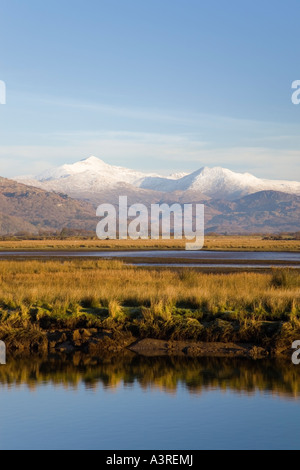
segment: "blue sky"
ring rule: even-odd
[[[77,161],[93,154],[110,163],[148,171],[169,172],[195,170],[203,166],[224,166],[237,171],[249,171],[261,177],[300,179],[300,106],[291,104],[292,82],[300,79],[299,56],[299,0],[255,0],[251,1],[231,0],[77,0],[42,2],[38,0],[1,0],[0,35],[0,77],[7,85],[7,105],[0,105],[0,176],[37,173],[49,167]]]

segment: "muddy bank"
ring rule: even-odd
[[[225,343],[211,342],[213,343],[184,341],[167,341],[151,339],[143,339],[129,346],[129,350],[145,356],[158,356],[173,355],[180,356],[203,357],[237,357],[241,358],[245,357],[257,359],[269,356],[269,352],[265,349],[251,344]]]
[[[10,354],[27,353],[59,353],[72,354],[79,352],[100,356],[107,353],[119,353],[127,351],[147,357],[164,356],[210,357],[247,358],[257,359],[278,356],[291,357],[293,351],[289,349],[272,349],[249,343],[227,342],[207,342],[184,340],[166,340],[147,338],[136,338],[129,332],[91,328],[71,330],[56,330],[45,332],[20,329],[12,331],[2,332],[0,339],[5,342],[7,350]]]
[[[54,352],[71,354],[79,351],[85,353],[95,354],[103,352],[118,352],[123,350],[134,342],[135,338],[130,333],[113,330],[108,330],[97,328],[85,328],[72,330],[68,329],[44,331],[32,329],[9,329],[0,332],[0,338],[6,345],[7,351],[12,352],[47,353],[54,353]]]

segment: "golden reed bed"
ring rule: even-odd
[[[112,342],[99,344],[99,348],[127,346],[137,339],[150,338],[179,341],[229,342],[250,343],[261,346],[266,350],[283,351],[291,347],[293,341],[300,339],[300,274],[298,270],[276,269],[267,273],[245,272],[222,274],[215,273],[205,274],[192,269],[150,269],[127,266],[120,261],[105,261],[80,259],[68,260],[4,260],[0,261],[0,339],[6,342],[10,349],[46,350],[50,345],[49,332],[66,330],[63,336],[72,338],[72,348],[79,341],[80,329],[84,329],[97,341],[102,331],[111,332]],[[85,341],[81,341],[80,347],[84,346]],[[60,348],[59,341],[54,346]]]
[[[133,250],[154,249],[165,250],[185,249],[185,240],[140,240],[136,241],[126,240],[109,240],[101,241],[97,239],[78,239],[56,240],[15,240],[0,241],[0,250],[78,250],[82,251],[89,250]],[[220,250],[261,251],[300,251],[300,240],[293,240],[289,239],[279,240],[267,240],[260,236],[206,236],[204,249],[209,250]]]

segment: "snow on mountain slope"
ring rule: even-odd
[[[300,183],[288,181],[276,181],[260,179],[248,173],[242,174],[233,172],[233,171],[219,167],[211,168],[204,167],[191,174],[179,179],[175,180],[160,178],[147,177],[140,183],[140,187],[147,189],[154,189],[160,191],[197,191],[213,198],[233,200],[246,195],[265,190],[271,190],[300,195]]]
[[[204,167],[190,174],[174,174],[168,177],[152,174],[148,175],[137,171],[110,165],[95,157],[91,157],[71,165],[65,165],[46,171],[35,177],[19,177],[15,180],[31,186],[36,186],[46,190],[66,193],[76,197],[88,193],[98,193],[107,189],[119,190],[121,185],[126,185],[137,191],[139,188],[148,190],[166,192],[183,191],[196,191],[212,198],[232,200],[261,191],[268,190],[279,191],[292,194],[300,195],[300,183],[289,181],[276,181],[260,179],[248,173],[241,174],[219,167],[212,168]]]
[[[167,178],[170,179],[177,180],[182,178],[186,176],[188,176],[189,173],[186,173],[182,172],[180,173],[176,173],[172,174]]]
[[[49,190],[68,193],[78,193],[90,191],[100,191],[106,188],[110,188],[117,187],[121,184],[133,185],[140,180],[148,176],[143,173],[125,168],[110,165],[91,155],[91,157],[71,165],[67,164],[53,169],[48,170],[34,177],[18,177],[14,179],[19,182]]]
[[[46,182],[71,177],[76,178],[80,181],[80,177],[86,178],[87,174],[90,178],[98,178],[103,184],[111,186],[121,182],[129,184],[132,184],[139,179],[145,176],[143,173],[120,167],[112,166],[93,156],[91,157],[71,165],[66,165],[46,171],[36,177],[41,182]],[[85,185],[87,182],[85,179]]]
[[[205,168],[193,174],[195,177],[190,189],[200,191],[209,196],[216,198],[233,199],[261,191],[271,190],[300,195],[300,182],[267,180],[268,179],[260,179],[248,173],[236,173],[230,170],[218,167],[214,168]]]

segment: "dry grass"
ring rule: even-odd
[[[78,304],[88,308],[109,308],[113,317],[120,308],[120,304],[127,306],[150,306],[157,313],[172,307],[188,307],[211,313],[231,311],[251,312],[262,316],[264,311],[276,317],[281,314],[300,310],[300,273],[276,268],[272,273],[257,273],[205,274],[192,269],[164,270],[151,270],[128,266],[119,261],[84,260],[49,261],[34,260],[14,261],[6,260],[0,261],[0,304],[7,310],[23,309],[23,313],[33,305],[50,305],[58,311],[67,309]]]
[[[126,240],[107,240],[103,241],[97,240],[85,240],[75,239],[73,240],[35,240],[13,241],[0,241],[0,250],[66,250],[86,251],[91,250],[113,250],[156,249],[162,250],[181,249],[185,249],[185,240],[140,240],[136,241]],[[210,250],[271,251],[300,251],[300,240],[263,240],[263,236],[206,236],[205,241],[205,249]]]
[[[37,331],[52,328],[103,327],[129,328],[135,335],[179,339],[231,341],[254,341],[261,343],[265,338],[278,337],[277,343],[283,346],[300,330],[300,274],[294,271],[278,270],[268,273],[257,273],[205,274],[192,269],[164,270],[149,270],[127,266],[118,261],[78,260],[48,260],[0,261],[0,328],[23,329],[33,328]],[[285,322],[284,328],[280,322]]]

